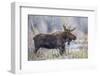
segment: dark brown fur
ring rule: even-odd
[[[68,32],[64,31],[65,32],[57,32],[50,34],[39,34],[37,35],[33,38],[35,47],[35,51],[34,51],[36,54],[40,47],[41,48],[54,49],[59,49],[60,51],[61,56],[64,52],[65,50],[65,43],[68,42],[68,46],[69,45],[71,41],[76,39],[76,36],[72,34],[73,33],[66,31]]]

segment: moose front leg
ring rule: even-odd
[[[65,51],[65,45],[64,45],[59,48],[60,50],[60,55],[63,55]]]

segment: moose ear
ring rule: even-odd
[[[70,32],[74,31],[76,28],[74,28],[70,30]]]

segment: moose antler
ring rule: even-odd
[[[64,31],[68,31],[68,29],[66,29],[65,23],[63,26]]]
[[[76,28],[71,29],[71,25],[70,27],[69,25],[67,30],[66,25],[67,25],[69,24],[65,24],[63,25],[64,31],[70,32],[75,30]]]
[[[75,26],[72,30],[71,28],[70,31],[74,31],[76,29]]]

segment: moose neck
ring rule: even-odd
[[[66,32],[62,32],[62,37],[66,42],[68,39],[68,37]]]

